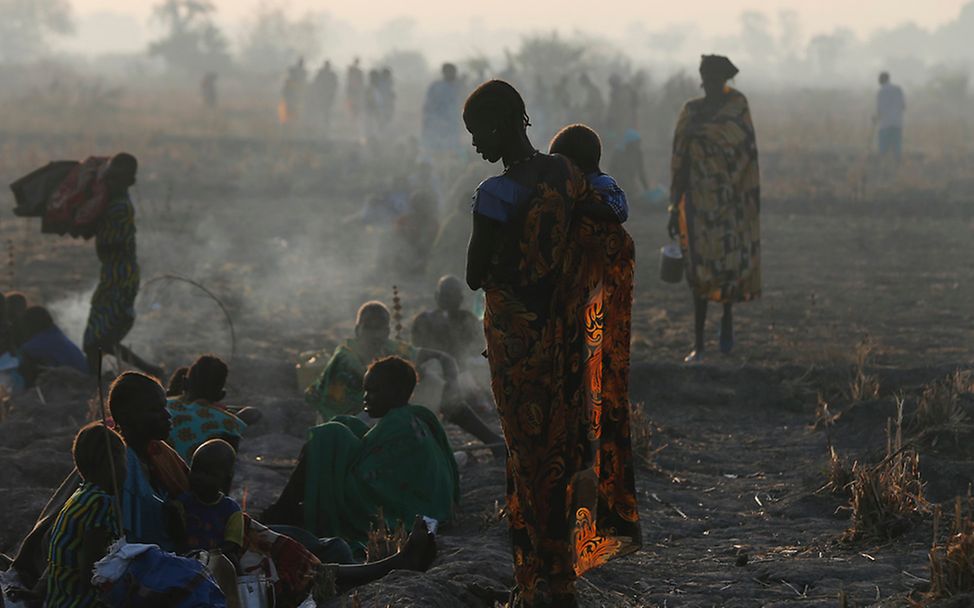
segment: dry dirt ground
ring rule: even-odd
[[[861,202],[766,199],[763,216],[765,298],[736,309],[737,349],[730,357],[714,355],[695,368],[679,364],[690,342],[690,304],[686,287],[659,283],[657,250],[665,240],[665,214],[661,208],[635,207],[629,227],[640,253],[634,321],[632,401],[641,404],[638,485],[645,549],[585,577],[579,584],[583,606],[751,607],[766,606],[838,606],[843,592],[848,606],[905,606],[925,589],[932,518],[922,515],[904,535],[891,541],[838,542],[849,525],[848,497],[823,491],[828,454],[818,410],[820,397],[830,403],[835,447],[843,460],[876,463],[883,458],[888,418],[896,416],[896,396],[905,399],[908,419],[924,386],[971,367],[974,338],[974,203],[931,195]],[[264,408],[266,419],[250,430],[242,446],[236,493],[256,513],[270,502],[286,480],[280,465],[296,455],[312,417],[296,390],[292,363],[301,350],[333,347],[351,328],[355,307],[367,298],[391,299],[391,284],[400,284],[407,317],[429,304],[434,277],[389,277],[379,233],[355,234],[339,220],[361,201],[361,192],[320,197],[305,192],[280,194],[271,186],[259,196],[203,187],[167,195],[167,180],[149,178],[140,195],[140,247],[145,279],[173,271],[203,282],[229,308],[236,333],[229,401]],[[511,584],[505,527],[497,508],[504,491],[503,467],[484,453],[462,470],[462,502],[457,521],[442,530],[438,560],[428,574],[396,573],[341,600],[348,606],[486,607]],[[12,552],[51,490],[70,467],[69,440],[86,415],[94,387],[88,379],[58,371],[41,380],[41,391],[18,396],[5,407],[0,428],[0,488],[6,505],[0,523],[0,551]],[[77,338],[84,315],[84,292],[93,286],[96,269],[92,244],[38,234],[38,225],[4,215],[0,236],[10,247],[13,284],[37,301],[49,303],[62,322]],[[131,342],[172,368],[207,350],[230,356],[229,331],[215,303],[185,283],[163,283],[145,293],[138,306],[143,316]],[[944,502],[966,493],[974,474],[973,432],[960,423],[940,438],[917,440],[929,500]],[[957,407],[974,415],[969,383],[956,392]],[[868,387],[865,395],[852,395],[858,370]],[[451,427],[451,439],[460,445],[470,440]],[[457,251],[444,264],[460,273]],[[944,605],[971,606],[974,600],[960,600]],[[716,318],[707,329],[715,343]]]

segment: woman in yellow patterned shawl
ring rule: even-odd
[[[507,513],[512,535],[515,582],[512,605],[521,608],[577,606],[574,587],[577,576],[614,558],[639,549],[641,538],[635,494],[629,426],[629,348],[634,246],[621,224],[600,222],[574,214],[576,205],[599,201],[580,172],[563,157],[540,154],[527,137],[528,118],[520,95],[507,83],[494,80],[481,85],[466,102],[463,117],[476,149],[488,162],[504,161],[505,173],[482,182],[474,198],[473,232],[468,250],[467,281],[471,288],[486,290],[485,326],[493,390],[507,443]]]
[[[727,355],[733,348],[732,304],[759,298],[761,291],[760,247],[760,188],[756,140],[746,97],[725,84],[739,72],[726,56],[704,55],[699,68],[706,96],[688,102],[683,109],[674,134],[669,232],[671,237],[680,236],[687,276],[695,304],[695,348],[686,358],[687,363],[701,361],[704,350],[704,332],[708,300],[723,304],[723,315],[719,335],[720,350]]]

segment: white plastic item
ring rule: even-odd
[[[270,587],[266,579],[257,575],[240,575],[237,580],[238,594],[241,608],[271,608],[271,604],[269,590]]]

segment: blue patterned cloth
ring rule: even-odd
[[[618,218],[620,223],[625,223],[628,218],[629,212],[629,208],[626,194],[617,183],[613,177],[604,173],[590,173],[586,177],[591,186],[603,201],[609,205]]]
[[[169,399],[166,406],[172,420],[172,426],[167,442],[186,462],[190,462],[194,451],[203,443],[210,439],[223,438],[239,439],[247,425],[233,414],[217,405],[203,400],[185,402],[179,399]]]
[[[501,175],[484,180],[478,187],[474,195],[472,208],[474,213],[502,223],[508,223],[514,216],[519,207],[529,201],[534,191],[509,178]]]

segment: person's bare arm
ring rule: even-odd
[[[471,290],[477,290],[483,287],[487,278],[493,247],[500,224],[496,221],[474,213],[473,218],[473,227],[467,254],[466,281]]]

